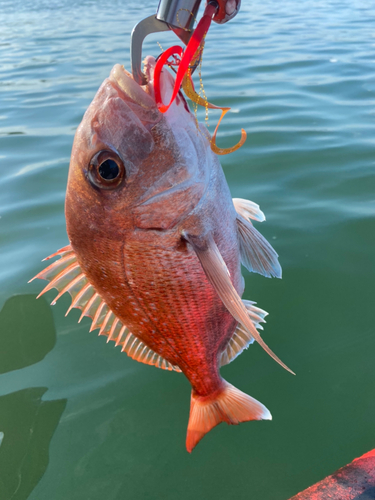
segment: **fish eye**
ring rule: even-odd
[[[120,170],[117,164],[114,160],[110,159],[106,159],[99,167],[98,170],[99,174],[103,179],[108,180],[112,180],[117,178],[120,172]]]
[[[125,168],[123,163],[118,154],[113,151],[102,150],[95,154],[91,160],[89,165],[88,174],[90,182],[101,189],[113,189],[118,187],[122,182],[125,177]]]

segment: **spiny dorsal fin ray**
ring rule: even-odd
[[[39,273],[33,278],[29,282],[29,283],[35,279],[40,279],[51,280],[67,267],[67,265],[71,263],[76,261],[75,253],[71,252],[66,252],[62,257],[51,264],[46,268]]]
[[[260,336],[248,315],[248,311],[240,298],[231,281],[229,271],[211,235],[209,235],[205,238],[198,238],[183,232],[184,238],[189,242],[196,253],[208,280],[216,291],[225,306],[235,319],[245,327],[246,329],[269,355],[284,368],[291,373],[294,374],[273,352],[265,343]]]
[[[93,288],[90,283],[87,282],[81,289],[73,299],[72,297],[72,302],[65,316],[67,316],[71,310],[72,308],[76,308],[81,309],[86,305],[88,301],[92,296],[95,292]]]
[[[48,260],[57,256],[60,256],[67,253],[73,253],[74,255],[74,252],[71,246],[72,245],[66,245],[66,246],[60,249],[54,253],[42,260],[42,262]]]
[[[50,280],[49,284],[44,288],[37,298],[38,298],[43,294],[53,288],[55,288],[59,291],[63,290],[70,282],[78,276],[81,272],[79,265],[76,261],[73,261],[68,264],[65,269],[61,270],[54,278]]]
[[[98,335],[106,335],[108,336],[112,325],[116,317],[113,312],[109,309],[103,321]]]
[[[221,355],[220,360],[220,367],[230,363],[250,345],[255,341],[253,337],[240,323],[236,329],[226,348]],[[249,316],[256,329],[264,329],[259,323],[265,323],[265,318],[268,314],[267,312],[255,306],[253,301],[242,300],[247,310]]]
[[[271,245],[267,241],[254,227],[250,221],[238,214],[237,217],[237,223],[241,261],[244,266],[251,272],[255,272],[267,277],[276,277],[281,278],[282,272],[278,259],[278,255]]]
[[[49,284],[45,287],[38,297],[54,287],[59,293],[52,303],[53,305],[66,291],[72,296],[72,303],[67,313],[73,308],[81,309],[82,313],[79,322],[85,315],[93,319],[90,331],[99,328],[99,335],[104,335],[108,337],[107,341],[114,341],[116,345],[120,345],[123,351],[137,361],[167,370],[181,372],[179,367],[170,363],[155,352],[130,332],[126,326],[121,322],[87,280],[78,263],[72,247],[69,245],[43,260],[47,260],[59,255],[60,259],[54,262],[32,279],[38,278],[48,280]]]
[[[84,273],[79,273],[81,274],[78,274],[76,278],[75,278],[71,281],[64,287],[62,289],[55,298],[51,304],[51,305],[55,305],[56,301],[66,292],[72,289],[76,286],[80,289],[87,283]]]

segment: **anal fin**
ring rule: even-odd
[[[220,357],[220,366],[223,366],[231,362],[254,342],[254,338],[242,324],[238,324],[236,329]],[[246,300],[242,300],[242,301],[246,308],[249,316],[256,329],[263,329],[260,323],[265,323],[265,318],[268,314],[267,312],[255,306],[254,302]]]

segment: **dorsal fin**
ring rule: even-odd
[[[120,345],[125,353],[137,361],[171,371],[182,372],[178,366],[173,365],[151,349],[133,334],[129,330],[111,310],[89,282],[79,265],[72,247],[68,245],[45,259],[46,260],[59,256],[60,258],[36,275],[30,282],[37,278],[49,281],[49,283],[38,296],[39,297],[52,288],[56,288],[59,292],[56,298],[52,301],[52,306],[67,291],[72,297],[72,302],[66,314],[73,308],[79,308],[82,312],[79,322],[85,315],[93,319],[90,331],[100,328],[99,334],[108,336],[107,342],[114,341],[116,346]]]
[[[230,363],[250,345],[254,342],[254,338],[246,329],[242,324],[239,323],[233,335],[229,341],[226,348],[221,355],[220,360],[220,367]],[[263,328],[260,323],[265,323],[265,318],[268,314],[267,312],[255,306],[255,302],[243,300],[242,301],[246,308],[249,316],[255,327],[255,328],[263,330]]]

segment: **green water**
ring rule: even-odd
[[[375,8],[372,1],[244,0],[240,16],[225,26],[213,26],[207,38],[203,67],[204,86],[210,101],[233,108],[221,125],[218,144],[225,147],[237,142],[241,126],[249,133],[245,147],[221,160],[233,195],[258,202],[268,218],[258,227],[277,249],[283,269],[283,280],[271,280],[246,273],[246,296],[270,312],[264,334],[267,344],[298,374],[294,378],[270,359],[256,344],[221,372],[228,381],[263,402],[272,411],[273,422],[253,422],[230,428],[223,424],[209,433],[190,456],[184,446],[191,390],[184,376],[136,363],[90,330],[88,318],[77,324],[78,310],[63,317],[71,300],[65,296],[52,308],[44,299],[34,300],[44,283],[27,281],[42,269],[41,259],[68,243],[63,210],[69,159],[74,132],[96,91],[115,63],[129,64],[129,34],[136,21],[155,11],[156,2],[37,0],[0,1],[0,323],[0,500],[9,500],[232,499],[285,500],[375,446],[374,218],[375,214]],[[170,34],[161,34],[146,41],[144,53],[159,54],[158,41],[166,48],[177,41]],[[210,115],[211,131],[218,117]],[[54,291],[45,296],[51,302]]]

